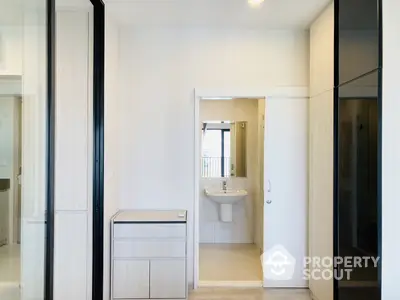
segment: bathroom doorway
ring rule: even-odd
[[[0,95],[0,137],[1,143],[0,156],[1,160],[0,173],[0,289],[13,291],[19,289],[20,282],[21,254],[20,244],[21,240],[21,179],[22,159],[21,128],[22,98],[17,95]]]
[[[260,258],[263,247],[263,213],[263,177],[264,121],[265,99],[249,98],[234,98],[210,101],[204,98],[200,102],[200,112],[201,132],[200,136],[201,154],[199,189],[200,207],[199,286],[228,286],[261,287],[263,283],[262,267]]]
[[[194,163],[195,177],[194,242],[194,289],[205,286],[230,287],[306,288],[308,284],[304,276],[302,263],[307,255],[308,175],[308,144],[307,117],[308,89],[299,87],[282,87],[246,91],[240,90],[223,91],[195,90],[195,158]],[[275,262],[275,258],[288,260],[291,264],[289,278],[272,278],[268,275]]]

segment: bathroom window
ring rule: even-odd
[[[211,129],[203,129],[203,136],[202,159],[201,165],[202,177],[230,177],[231,159],[231,134],[230,129],[217,129],[213,128]]]

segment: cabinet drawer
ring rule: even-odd
[[[150,258],[155,257],[164,258],[177,258],[186,256],[186,245],[185,241],[163,240],[114,240],[114,258]]]
[[[186,238],[186,224],[114,224],[114,238]]]

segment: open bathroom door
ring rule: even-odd
[[[307,98],[286,98],[266,98],[265,122],[264,181],[264,253],[262,258],[264,274],[264,287],[307,287],[307,282],[304,278],[303,271],[303,260],[307,253],[307,142]]]

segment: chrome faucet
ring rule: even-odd
[[[222,184],[222,188],[225,193],[227,190],[227,180],[223,180]]]

